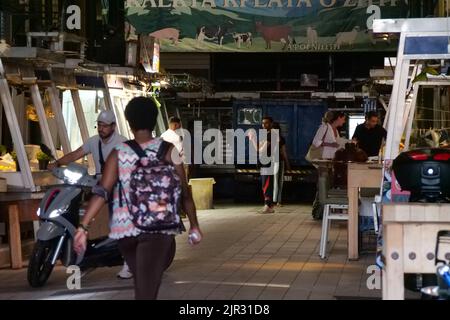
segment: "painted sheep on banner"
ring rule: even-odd
[[[310,44],[314,44],[318,42],[318,36],[317,31],[310,26],[308,26],[307,31],[307,41],[308,45]]]
[[[360,29],[359,26],[355,26],[352,31],[348,32],[341,32],[336,34],[336,45],[340,47],[341,46],[345,44],[348,44],[352,48],[356,40],[358,33]]]

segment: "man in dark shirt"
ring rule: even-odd
[[[387,133],[385,129],[379,124],[379,118],[377,112],[371,111],[366,114],[366,119],[365,123],[358,125],[353,136],[353,141],[357,143],[360,148],[366,153],[368,157],[378,156],[381,146],[383,139],[386,139]]]

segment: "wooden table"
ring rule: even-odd
[[[375,164],[367,163],[348,163],[348,190],[349,210],[348,233],[348,258],[351,260],[356,260],[359,258],[358,245],[358,237],[359,197],[359,188],[380,188],[382,181],[382,164],[374,163]]]
[[[385,266],[382,279],[382,294],[384,300],[398,300],[404,299],[404,274],[407,273],[436,273],[435,258],[435,249],[438,230],[450,230],[450,204],[395,203],[383,205],[383,255],[385,259]],[[440,247],[440,258],[443,258],[450,253],[450,246],[446,247]]]
[[[18,269],[22,268],[22,246],[20,226],[20,222],[34,221],[38,220],[36,212],[40,202],[44,195],[43,193],[19,192],[10,192],[6,193],[0,193],[0,217],[5,217],[8,224],[9,234],[9,242],[11,261],[11,269]]]

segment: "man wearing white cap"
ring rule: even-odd
[[[97,119],[97,125],[98,135],[89,138],[81,147],[59,159],[56,162],[49,164],[48,169],[51,170],[55,167],[68,164],[78,160],[87,155],[92,153],[96,169],[96,175],[101,175],[103,167],[109,155],[114,148],[121,143],[127,140],[126,138],[120,135],[115,131],[116,127],[116,118],[113,111],[105,110],[107,111],[101,111]],[[128,279],[132,277],[127,265],[125,263],[123,269],[119,272],[118,277]]]
[[[97,125],[98,135],[91,137],[85,142],[83,146],[59,159],[53,164],[48,165],[50,170],[57,166],[66,165],[75,161],[89,154],[92,154],[94,161],[97,175],[101,174],[103,165],[111,151],[113,150],[115,146],[127,140],[126,138],[120,135],[115,131],[116,127],[116,119],[114,113],[108,110],[109,111],[101,111],[97,119]]]

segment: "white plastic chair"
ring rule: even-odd
[[[348,210],[348,203],[344,204],[345,203],[328,203],[324,205],[324,210],[322,224],[322,229],[320,245],[320,250],[319,255],[322,259],[326,259],[326,254],[329,235],[331,223],[332,220],[348,221],[348,213],[343,213],[342,210]],[[342,212],[337,213],[332,211],[339,210]],[[341,202],[346,202],[344,201],[338,201]]]

